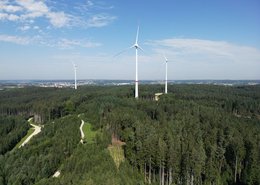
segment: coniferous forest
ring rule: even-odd
[[[154,93],[163,92],[164,88],[160,85],[140,85],[140,99],[134,99],[134,88],[130,86],[83,86],[76,90],[68,88],[60,89],[52,88],[29,87],[18,89],[7,89],[0,92],[0,185],[95,185],[139,185],[144,184],[165,185],[260,185],[260,86],[235,86],[231,87],[212,85],[169,85],[168,94],[161,95],[158,102],[154,100]],[[33,137],[28,143],[20,148],[16,146],[25,137],[31,126],[28,122],[28,118],[33,118],[33,122],[41,126],[41,132]],[[81,120],[88,122],[95,133],[93,141],[80,142],[81,136],[80,130]],[[122,143],[123,159],[118,164],[108,148],[112,145],[112,140]],[[59,177],[53,177],[56,171],[60,171]]]

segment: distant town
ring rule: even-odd
[[[30,86],[43,87],[65,88],[74,88],[74,80],[0,80],[0,90],[14,88],[22,88]],[[260,84],[260,80],[169,80],[168,83],[171,84],[208,84],[217,85],[230,86],[251,85],[258,85]],[[78,86],[83,86],[87,85],[96,86],[94,85],[101,86],[114,86],[129,85],[133,85],[135,81],[131,80],[78,80]],[[163,84],[164,82],[165,81],[155,80],[144,80],[139,82],[141,83],[139,84]]]

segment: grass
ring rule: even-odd
[[[94,138],[95,140],[96,134],[99,132],[97,131],[93,131],[92,129],[92,125],[90,123],[86,122],[85,123],[83,126],[83,130],[85,137],[84,136],[84,141],[91,144],[94,143]]]
[[[16,144],[15,148],[19,148],[19,147],[30,135],[34,132],[34,128],[30,128],[27,132],[26,136],[25,136],[21,139],[19,143]]]
[[[20,140],[21,141],[17,143],[14,149],[19,148],[20,145],[33,133],[35,129],[32,127],[27,131],[27,134]],[[32,124],[33,122],[33,118],[31,118],[28,120],[29,124]]]
[[[117,169],[118,169],[122,161],[123,162],[125,160],[124,156],[124,152],[122,146],[116,145],[110,145],[108,148],[109,151],[111,156],[113,159],[116,165]]]

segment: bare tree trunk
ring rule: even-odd
[[[191,178],[191,183],[189,184],[193,185],[194,181],[194,175],[192,171]]]
[[[162,171],[161,168],[162,170],[161,166],[161,162],[160,160],[160,164],[159,175],[159,181],[160,185],[162,185],[162,181],[161,174]]]
[[[238,171],[239,175],[239,181],[241,178],[242,166],[242,162],[240,162],[239,173]]]
[[[168,185],[168,183],[169,177],[168,179],[169,175],[169,169],[168,171],[166,167],[165,170],[165,176],[166,174],[165,180],[165,184]]]
[[[150,156],[149,163],[149,170],[148,179],[148,183],[151,184],[151,158]]]
[[[186,173],[187,177],[186,178],[186,184],[189,185],[190,183],[190,179],[189,175],[190,175],[188,171]]]
[[[234,181],[236,184],[236,180],[237,170],[237,154],[235,158],[236,158],[235,164],[235,168]]]
[[[170,167],[169,172],[169,185],[173,184],[172,183],[172,167]]]
[[[164,165],[162,165],[162,185],[164,185],[164,174],[165,176],[164,171]]]
[[[153,171],[153,181],[154,183],[156,179],[155,176],[155,168]]]
[[[144,163],[144,179],[146,184],[146,175],[147,177],[146,172],[146,163]]]

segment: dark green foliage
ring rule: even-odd
[[[36,137],[32,139],[29,144],[23,147],[5,155],[3,160],[1,166],[7,176],[6,181],[10,184],[33,184],[43,178],[50,177],[60,166],[65,159],[71,156],[74,150],[79,142],[80,134],[78,128],[80,124],[80,120],[74,117],[68,117],[59,119],[54,121],[56,122],[46,124],[42,132]]]
[[[0,134],[1,138],[0,143],[0,155],[2,155],[14,148],[17,143],[22,139],[22,137],[26,135],[28,128],[29,130],[29,126],[28,122],[20,117],[14,116],[2,116],[4,117],[0,117]]]
[[[136,184],[142,180],[141,175],[136,174],[132,171],[130,166],[126,164],[122,164],[119,171],[117,170],[113,160],[110,156],[108,150],[102,147],[94,145],[84,145],[78,147],[75,151],[72,157],[67,160],[61,168],[61,176],[54,180],[52,179],[41,181],[37,184],[42,184],[46,185],[60,184],[66,185],[67,184],[98,184],[102,185],[111,184],[115,185],[124,184]]]
[[[207,85],[169,85],[169,95],[162,95],[157,103],[153,99],[154,93],[163,91],[163,86],[157,85],[142,85],[140,89],[140,100],[133,99],[134,92],[132,86],[116,87],[99,87],[95,86],[81,87],[76,91],[69,89],[37,88],[14,89],[0,92],[0,120],[7,119],[4,115],[22,115],[25,119],[32,115],[37,121],[45,124],[41,133],[31,140],[29,144],[21,149],[6,153],[11,147],[6,150],[0,158],[0,185],[11,184],[31,184],[46,185],[75,184],[79,185],[94,184],[194,184],[242,184],[255,185],[260,183],[260,86],[251,86],[231,87]],[[111,141],[111,136],[125,142],[124,149],[126,161],[117,169],[107,149]],[[80,134],[79,129],[80,119],[91,123],[94,130],[99,130],[102,134],[97,135],[93,144],[80,144]],[[6,124],[0,130],[1,138],[8,138],[7,133],[16,127]],[[56,170],[61,170],[61,176],[57,178],[51,178]],[[26,125],[25,120],[16,120],[17,126]],[[16,133],[20,133],[19,128]]]

